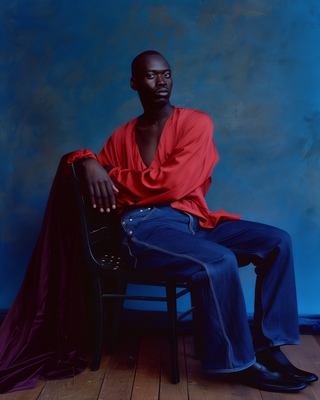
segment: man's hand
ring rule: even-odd
[[[110,166],[102,167],[96,159],[92,158],[85,158],[87,159],[82,159],[75,163],[76,172],[79,180],[83,181],[88,191],[93,208],[98,208],[100,212],[110,212],[110,209],[116,209],[116,202],[114,194],[114,191],[118,192],[118,189],[114,185],[108,173],[114,167]]]

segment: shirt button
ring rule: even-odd
[[[122,225],[125,225],[127,223],[123,222]]]
[[[130,230],[129,235],[132,235],[133,232],[131,231]]]
[[[140,212],[143,212],[143,210],[140,210]]]
[[[130,218],[129,221],[132,221],[132,218]]]

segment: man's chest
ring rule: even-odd
[[[153,161],[157,152],[160,140],[163,130],[163,126],[152,126],[147,129],[142,129],[136,128],[135,133],[135,140],[139,150],[140,155],[145,165],[149,168]]]

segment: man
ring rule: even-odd
[[[90,152],[75,152],[69,161],[80,159],[77,168],[82,172],[94,207],[105,213],[117,208],[121,218],[120,233],[123,255],[137,270],[172,275],[182,275],[192,282],[197,315],[201,359],[205,370],[217,373],[229,373],[232,380],[263,390],[286,392],[304,389],[307,383],[318,380],[316,375],[295,368],[285,357],[278,346],[288,344],[298,344],[299,338],[296,297],[291,244],[288,234],[276,228],[261,224],[241,220],[240,216],[227,214],[223,211],[212,213],[208,210],[204,198],[210,184],[212,170],[219,158],[212,137],[213,127],[210,117],[202,112],[172,106],[170,102],[172,83],[171,69],[168,63],[157,51],[147,51],[136,57],[132,64],[131,88],[138,92],[144,111],[142,115],[117,129],[108,140],[97,158]],[[257,280],[256,288],[253,342],[248,327],[246,310],[237,267],[252,263],[256,266]]]

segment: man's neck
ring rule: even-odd
[[[144,112],[139,118],[140,122],[144,125],[161,124],[162,122],[167,120],[172,114],[174,110],[174,106],[173,106],[169,103],[167,103],[163,108],[157,109],[150,109],[144,108]]]

